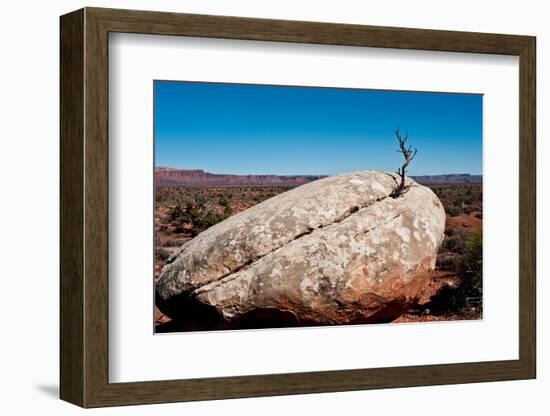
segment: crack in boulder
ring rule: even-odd
[[[186,243],[168,261],[157,281],[157,292],[164,299],[183,293],[190,293],[197,288],[214,281],[222,279],[295,239],[343,220],[363,207],[369,206],[389,197],[393,187],[386,174],[374,171],[365,171],[338,175],[307,184],[284,193],[254,206],[212,227]]]
[[[244,263],[225,274],[219,277],[219,278],[191,291],[189,296],[195,296],[204,293],[203,288],[207,286],[218,287],[214,285],[218,283],[222,284],[230,281],[234,279],[233,275],[251,266],[261,259],[282,249],[292,243],[315,232],[342,222],[343,221],[359,211],[370,207],[376,203],[380,202],[390,197],[389,195],[369,202],[365,204],[353,206],[342,215],[329,224],[322,224],[316,227],[310,227],[305,231],[296,235],[296,236],[288,241],[284,244],[262,255],[250,259]],[[230,267],[224,266],[228,269]]]
[[[247,262],[236,269],[232,272],[214,281],[208,283],[192,291],[189,296],[195,297],[199,295],[215,289],[224,284],[231,282],[239,277],[238,273],[251,267],[266,256],[273,255],[279,251],[284,249],[289,245],[315,232],[328,228],[337,224],[352,216],[352,215],[370,207],[375,203],[388,198],[390,196],[378,199],[360,208],[356,207],[349,210],[347,215],[342,217],[330,224],[320,226],[310,231],[298,235],[287,243],[265,254]],[[364,235],[379,228],[387,225],[404,214],[400,212],[382,223],[379,223],[374,226],[360,232],[358,232],[354,235]]]

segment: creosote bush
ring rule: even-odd
[[[475,308],[480,309],[482,305],[482,230],[472,230],[467,234],[455,232],[453,236],[454,242],[449,244],[457,244],[452,248],[461,254],[449,255],[443,254],[438,256],[438,269],[455,272],[460,280],[458,285],[454,287],[450,286],[444,286],[437,295],[432,298],[429,305],[430,310],[436,313],[446,311],[462,312],[467,308]]]
[[[194,202],[188,201],[183,209],[177,204],[169,213],[169,217],[171,222],[179,225],[173,232],[184,232],[185,230],[182,226],[186,224],[193,226],[188,231],[194,236],[214,225],[222,221],[231,215],[231,209],[227,200],[219,201],[223,203],[223,214],[219,214],[208,210],[201,199],[198,199]]]
[[[160,247],[155,249],[155,255],[158,261],[159,260],[163,260],[163,261],[167,260],[170,256],[170,252],[167,250],[163,248]]]

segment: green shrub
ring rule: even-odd
[[[429,307],[434,313],[461,312],[466,308],[480,309],[482,305],[482,230],[473,230],[464,238],[464,245],[462,253],[456,256],[450,256],[443,253],[438,256],[438,269],[456,272],[459,279],[458,286],[445,286],[430,300]]]
[[[171,255],[169,251],[163,248],[156,248],[155,252],[155,256],[157,260],[163,260],[163,261],[167,260],[170,256]]]
[[[462,210],[458,207],[453,205],[446,208],[447,214],[452,217],[455,217],[461,214]]]
[[[445,254],[441,254],[437,256],[437,266],[439,270],[447,271],[452,272],[458,272],[460,260],[457,256]]]
[[[192,200],[188,200],[183,208],[178,204],[169,211],[168,217],[172,223],[176,225],[174,233],[190,232],[193,237],[205,230],[229,217],[232,213],[229,202],[229,198],[223,194],[218,194],[221,195],[218,201],[219,206],[223,207],[223,215],[213,211],[214,207],[207,207],[207,206],[202,196],[197,196]],[[182,226],[186,224],[193,226],[188,230]],[[172,243],[164,244],[167,246]]]
[[[461,285],[466,287],[469,295],[481,295],[482,279],[482,252],[483,246],[481,229],[472,231],[469,235],[466,244],[465,253],[461,267],[460,273],[463,279],[463,284]]]
[[[465,231],[456,229],[445,238],[441,246],[446,250],[455,253],[461,254],[465,252],[466,241],[468,237]]]
[[[230,208],[229,200],[226,195],[222,195],[222,197],[220,197],[218,202],[219,204],[223,209],[224,215],[227,217],[231,215],[232,213],[231,206]]]
[[[201,217],[196,219],[193,223],[193,227],[191,230],[191,235],[195,236],[209,228],[214,225],[222,221],[228,217],[225,215],[221,215],[213,213],[208,213]]]
[[[180,224],[180,225],[187,222],[187,216],[184,210],[178,205],[175,206],[175,207],[171,209],[168,215],[169,220],[173,223]]]

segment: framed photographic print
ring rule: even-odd
[[[535,288],[535,37],[90,8],[61,16],[61,399],[88,407],[524,379],[536,377]]]

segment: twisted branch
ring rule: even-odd
[[[404,161],[401,167],[396,172],[400,177],[400,182],[394,191],[391,196],[394,198],[396,198],[402,194],[405,188],[405,182],[406,170],[411,161],[413,160],[417,153],[417,148],[412,149],[412,146],[405,146],[408,138],[408,131],[403,138],[400,132],[399,127],[396,128],[395,133],[400,148],[396,151],[403,153]]]

